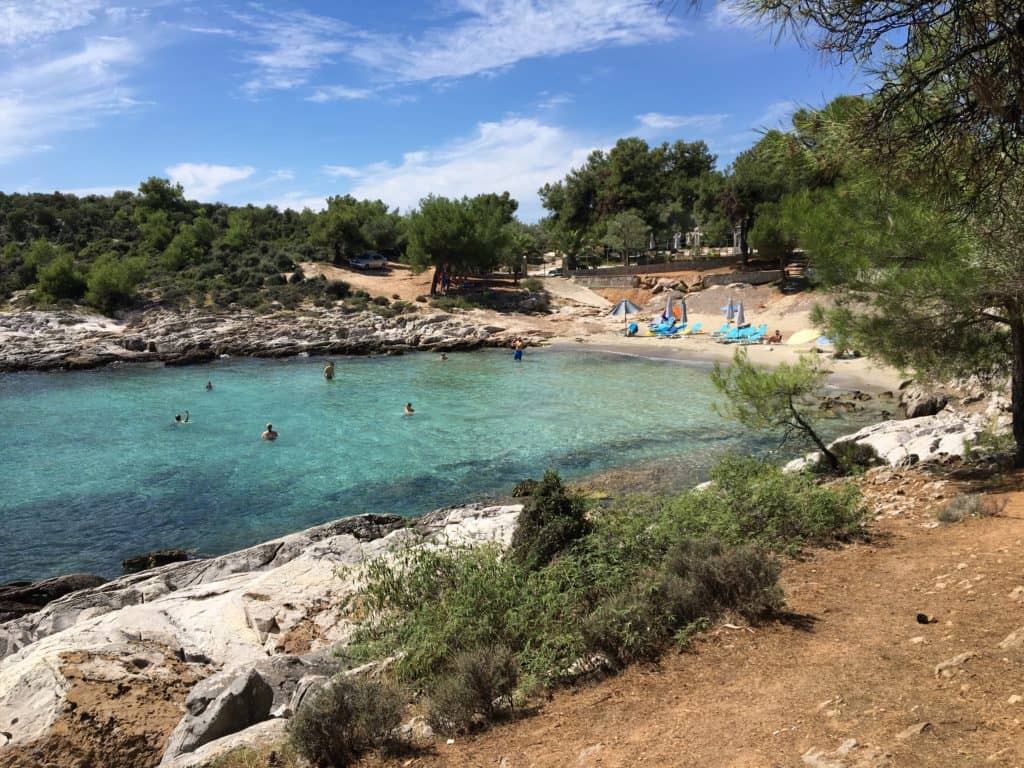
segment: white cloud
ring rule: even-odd
[[[100,6],[100,0],[0,0],[0,45],[22,45],[35,42],[54,34],[86,25],[93,21],[94,13]]]
[[[664,130],[684,128],[713,129],[720,127],[730,115],[726,114],[671,115],[654,112],[637,115],[637,120],[644,127],[656,130]]]
[[[314,211],[320,211],[326,208],[326,195],[317,196],[305,191],[293,191],[272,199],[263,200],[252,204],[262,207],[269,205],[277,208],[282,211],[289,209],[299,212],[307,208]]]
[[[735,0],[719,0],[707,15],[708,24],[714,29],[723,30],[739,30],[754,31],[765,27],[756,16],[744,11]]]
[[[377,163],[360,169],[351,193],[358,198],[382,199],[390,206],[413,209],[422,198],[431,193],[451,197],[508,191],[520,202],[519,215],[526,220],[535,220],[543,214],[536,191],[546,183],[561,179],[572,167],[581,165],[594,147],[560,127],[548,125],[531,118],[508,118],[499,122],[479,123],[474,135],[438,148],[406,153],[399,164]]]
[[[360,170],[351,166],[337,165],[324,165],[321,169],[324,174],[334,177],[358,178],[364,173]]]
[[[345,51],[349,46],[341,37],[349,31],[348,25],[336,20],[303,12],[276,12],[258,16],[244,14],[236,16],[252,30],[251,37],[260,49],[247,55],[246,60],[256,65],[256,74],[243,85],[243,91],[253,96],[267,90],[283,90],[306,84],[313,73],[331,61],[331,56]]]
[[[417,38],[365,33],[353,45],[348,56],[396,81],[411,82],[460,77],[496,71],[524,60],[593,50],[609,46],[645,44],[670,40],[682,33],[668,14],[645,0],[567,0],[563,2],[548,0],[453,0],[462,18],[457,24],[430,29]]]
[[[183,185],[187,197],[211,202],[216,197],[223,186],[249,178],[256,170],[250,166],[231,166],[188,162],[170,166],[166,170],[172,181]]]
[[[574,99],[572,94],[565,93],[551,94],[545,91],[539,94],[540,98],[537,107],[540,110],[550,110],[555,109],[566,104],[572,103]]]
[[[317,88],[313,94],[306,100],[318,103],[322,103],[339,100],[355,100],[368,99],[376,93],[371,89],[359,88],[353,88],[341,85],[334,85],[332,86],[324,86]]]
[[[141,102],[134,99],[132,90],[124,84],[128,66],[141,58],[140,48],[133,42],[122,38],[99,38],[87,41],[81,51],[0,72],[0,162],[25,154],[49,148],[46,138],[60,133],[92,126],[102,117],[120,113],[138,106]]]
[[[760,116],[754,120],[751,127],[755,129],[788,129],[790,125],[790,117],[799,107],[796,101],[789,100],[771,103]]]

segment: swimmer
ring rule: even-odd
[[[333,362],[329,362],[325,367],[323,371],[323,375],[326,380],[333,380],[335,373],[335,365]]]
[[[447,354],[443,352],[440,355],[440,361],[444,362],[448,360],[449,359]]]
[[[174,420],[174,424],[179,424],[183,423],[181,414],[180,413],[175,415]]]
[[[415,413],[415,412],[412,406],[411,402],[407,402],[404,409],[404,415],[410,415]]]
[[[273,441],[277,439],[278,433],[274,431],[271,423],[267,423],[265,431],[261,434],[261,439],[268,441]]]
[[[188,410],[185,410],[185,415],[183,421],[183,423],[188,423],[190,419],[190,415]]]
[[[205,390],[207,391],[211,391],[213,390],[213,386],[212,382],[208,380],[205,386]]]

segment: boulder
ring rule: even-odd
[[[188,553],[180,549],[165,549],[151,552],[146,554],[129,557],[122,561],[122,570],[124,574],[131,574],[172,563],[185,561],[189,559]]]
[[[911,386],[901,392],[898,403],[906,418],[910,419],[935,415],[945,408],[948,402],[948,397],[944,394],[930,391],[918,386]]]

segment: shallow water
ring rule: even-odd
[[[198,368],[125,367],[83,372],[14,374],[0,377],[0,412],[5,436],[0,455],[0,582],[80,571],[116,575],[122,558],[159,548],[180,547],[201,554],[217,554],[343,516],[367,512],[421,513],[437,507],[507,493],[516,481],[552,468],[571,478],[636,463],[667,466],[688,480],[698,481],[724,450],[766,451],[776,442],[751,437],[713,412],[714,391],[703,366],[592,353],[530,350],[521,365],[499,350],[452,355],[446,364],[427,354],[387,358],[339,358],[334,382],[322,379],[323,359],[308,358],[283,361],[229,360]],[[268,420],[281,435],[275,444],[259,440]],[[190,424],[174,426],[173,416],[190,410]],[[851,422],[832,422],[829,433],[847,432]],[[403,416],[405,401],[412,401],[417,413]]]

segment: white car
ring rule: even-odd
[[[383,269],[387,267],[387,259],[383,256],[374,252],[369,252],[359,257],[355,258],[349,260],[350,266],[360,269]]]

